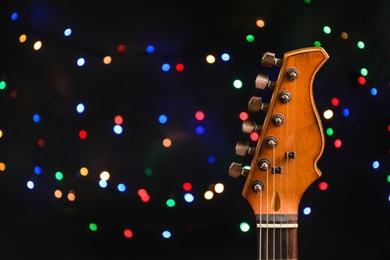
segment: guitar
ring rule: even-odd
[[[257,145],[252,146],[246,141],[238,141],[235,148],[237,155],[244,156],[248,154],[254,156],[249,167],[243,167],[242,163],[232,162],[229,168],[229,175],[236,178],[242,176],[246,177],[242,194],[250,205],[256,217],[258,245],[257,255],[259,259],[289,260],[298,259],[298,214],[299,204],[303,194],[314,181],[322,175],[321,171],[317,168],[317,163],[323,152],[325,139],[320,117],[315,104],[313,94],[313,83],[316,73],[330,57],[322,47],[307,47],[285,53],[282,59],[276,58],[274,53],[267,52],[262,56],[261,64],[268,67],[275,66],[281,67],[276,81],[269,80],[268,76],[260,74],[256,77],[255,86],[262,91],[266,89],[272,89],[272,95],[269,103],[263,102],[262,98],[254,96],[249,101],[247,109],[255,115],[260,111],[267,111],[262,125],[258,125],[251,120],[244,120],[242,124],[242,131],[247,134],[254,132],[258,133]]]

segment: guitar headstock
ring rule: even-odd
[[[313,95],[313,82],[316,74],[329,57],[325,50],[320,47],[307,47],[285,53],[282,59],[276,58],[274,53],[267,52],[262,56],[261,64],[268,67],[275,66],[281,67],[276,81],[270,80],[267,75],[258,74],[254,85],[261,91],[272,88],[272,95],[269,103],[264,103],[261,97],[253,96],[248,103],[248,110],[254,114],[266,112],[263,124],[259,125],[252,120],[243,121],[242,130],[246,135],[256,131],[259,137],[256,144],[251,146],[251,141],[239,141],[236,146],[236,154],[242,156],[254,156],[249,169],[243,167],[241,163],[233,162],[229,169],[229,175],[233,177],[245,176],[246,180],[242,193],[251,206],[255,214],[289,214],[297,215],[300,201],[303,194],[314,181],[321,176],[321,171],[317,168],[317,163],[324,150],[324,135],[320,117],[316,107]]]

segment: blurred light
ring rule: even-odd
[[[250,225],[248,223],[244,222],[243,222],[241,223],[240,224],[240,230],[243,232],[248,232],[250,229]]]
[[[144,194],[146,195],[141,196],[141,201],[146,203],[147,202],[151,201],[150,200],[150,198],[149,194]]]
[[[199,121],[203,120],[205,117],[204,113],[201,111],[197,111],[195,114],[195,118]]]
[[[183,184],[183,189],[186,191],[190,191],[192,188],[192,184],[188,182],[187,182]]]
[[[165,138],[162,143],[164,147],[168,147],[167,148],[171,146],[172,145],[172,141],[170,139],[166,138]]]
[[[216,160],[217,159],[213,156],[209,156],[207,159],[207,162],[210,164],[214,164]]]
[[[185,193],[184,196],[184,200],[189,203],[193,202],[194,200],[194,196],[190,193]]]
[[[331,32],[331,28],[328,26],[324,26],[323,28],[323,32],[326,34],[330,34]]]
[[[97,231],[98,228],[96,224],[94,223],[90,223],[89,225],[89,229],[92,231]]]
[[[309,207],[305,207],[303,210],[303,214],[308,215],[311,213],[311,208]]]
[[[62,191],[60,190],[55,190],[54,193],[54,197],[58,199],[62,197]]]
[[[126,185],[122,183],[118,184],[117,187],[118,191],[122,192],[126,191]]]
[[[229,61],[230,59],[230,55],[228,53],[224,53],[221,55],[221,59],[224,61]]]
[[[167,239],[171,237],[171,232],[170,232],[166,230],[167,231],[163,231],[162,234],[162,236]]]
[[[333,111],[329,109],[325,111],[324,111],[323,115],[325,119],[331,119],[333,116]]]
[[[34,114],[33,116],[33,120],[36,124],[37,123],[40,121],[40,117],[39,114]]]
[[[34,43],[33,48],[35,50],[37,50],[41,49],[42,45],[42,42],[40,41],[38,41]]]
[[[76,110],[79,114],[80,114],[84,112],[85,111],[85,107],[84,104],[80,103],[78,105],[77,103]]]
[[[265,21],[261,19],[257,19],[259,20],[256,20],[256,26],[260,28],[263,28],[265,25]]]
[[[139,189],[137,192],[138,196],[142,197],[143,196],[147,195],[147,191],[144,189]]]
[[[27,38],[28,37],[24,34],[22,34],[21,36],[20,34],[19,41],[21,43],[22,43],[26,42]]]
[[[6,82],[4,81],[0,81],[0,90],[4,90],[6,87]]]
[[[32,182],[31,180],[27,182],[27,188],[29,189],[33,189],[35,185],[33,181]]]
[[[304,0],[304,3],[309,4],[311,3],[311,0]]]
[[[152,176],[153,172],[151,168],[146,168],[145,171],[145,175],[149,177]]]
[[[99,176],[101,180],[107,181],[110,177],[110,175],[108,171],[102,171]]]
[[[340,139],[336,139],[334,142],[335,149],[336,148],[341,148],[342,144],[342,141]]]
[[[118,125],[121,125],[123,122],[123,117],[120,115],[116,115],[114,118],[114,123]]]
[[[196,128],[196,133],[200,135],[203,134],[205,130],[203,126],[199,126],[197,127]]]
[[[321,182],[318,184],[318,188],[321,190],[323,190],[323,191],[328,189],[328,183],[326,182]]]
[[[390,184],[390,175],[388,175],[387,178],[387,182],[389,182]]]
[[[108,184],[107,181],[103,180],[99,180],[99,186],[102,188],[106,188]]]
[[[339,104],[339,100],[336,98],[332,98],[331,103],[333,106],[338,106]]]
[[[112,58],[109,56],[105,56],[103,59],[103,63],[107,65],[108,63],[109,65],[112,61]]]
[[[11,92],[11,96],[10,94],[11,98],[16,98],[17,96],[17,91],[16,90],[12,90]]]
[[[233,83],[234,88],[239,89],[241,89],[243,85],[242,81],[237,79],[238,80],[234,80]]]
[[[162,65],[162,70],[166,72],[170,70],[170,65],[166,63]]]
[[[344,111],[342,112],[345,117],[348,117],[350,113],[350,111],[346,108],[342,110]]]
[[[206,62],[210,64],[216,63],[215,62],[216,60],[214,55],[209,54],[209,55],[206,56]]]
[[[70,28],[66,28],[68,29],[65,29],[64,34],[66,36],[70,36],[72,34],[72,30]]]
[[[158,119],[161,124],[165,124],[167,121],[167,116],[165,115],[160,115]]]
[[[363,41],[358,41],[357,43],[357,47],[360,49],[364,49],[365,47],[365,45]]]
[[[319,41],[315,41],[314,44],[314,46],[319,47],[321,46],[321,43]]]
[[[241,112],[239,115],[240,120],[244,121],[248,119],[249,117],[248,113],[246,112]]]
[[[327,127],[326,132],[328,136],[332,136],[334,134],[334,130],[332,128],[328,128]]]
[[[83,58],[79,58],[77,61],[77,65],[80,66],[86,65],[85,64],[85,59]]]
[[[374,169],[378,169],[380,164],[379,163],[378,161],[374,161],[372,164],[372,168]]]
[[[113,130],[115,134],[120,134],[124,131],[123,130],[122,126],[118,125],[114,125]]]
[[[45,141],[43,139],[39,139],[37,142],[37,144],[39,147],[43,147],[45,145]]]
[[[371,88],[371,91],[370,91],[373,96],[377,95],[378,92],[376,88]]]
[[[117,51],[120,53],[121,53],[125,52],[126,48],[126,46],[124,45],[120,45],[117,47]]]
[[[166,201],[166,205],[169,207],[174,207],[176,203],[174,199],[169,199]]]
[[[35,174],[40,175],[42,171],[42,169],[38,166],[34,167],[34,170]]]
[[[348,33],[344,32],[341,33],[341,38],[345,40],[348,39],[349,36]]]
[[[224,190],[224,185],[221,183],[217,183],[214,187],[214,191],[217,193],[222,193]]]
[[[87,132],[84,130],[80,130],[79,133],[79,138],[82,139],[86,139],[87,135]]]
[[[88,174],[88,169],[86,167],[82,167],[81,169],[80,167],[80,175],[83,176],[87,176]]]
[[[75,192],[72,190],[70,190],[67,196],[68,200],[71,201],[75,201],[76,197]]]
[[[207,190],[204,194],[204,198],[207,200],[211,200],[214,196],[214,192],[210,190]]]
[[[133,236],[133,232],[129,229],[125,229],[123,233],[126,238],[132,238]]]
[[[58,171],[55,173],[55,178],[60,181],[64,178],[62,177],[64,177],[62,172]]]
[[[184,65],[180,63],[178,64],[177,64],[175,68],[176,68],[176,71],[180,72],[184,70]]]
[[[363,76],[367,76],[368,74],[368,70],[366,68],[362,68],[360,71],[360,74]]]
[[[149,53],[153,53],[155,51],[155,47],[153,45],[149,45],[148,47],[147,45],[146,51]]]
[[[14,12],[13,14],[12,12],[11,19],[11,20],[15,21],[18,17],[18,13]]]
[[[6,164],[2,162],[0,162],[0,171],[5,171],[6,167]]]
[[[365,85],[366,83],[366,78],[362,76],[359,76],[357,80],[360,85]]]
[[[254,36],[250,34],[246,36],[246,41],[249,42],[253,42],[254,40]]]
[[[257,141],[259,138],[259,134],[256,132],[251,132],[250,135],[250,139],[253,141]]]

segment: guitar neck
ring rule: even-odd
[[[258,244],[257,259],[262,260],[298,260],[298,239],[297,235],[298,227],[297,215],[279,215],[269,214],[261,216],[261,222],[259,215],[256,216],[259,221],[257,221],[257,230]]]

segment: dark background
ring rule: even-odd
[[[228,170],[231,161],[251,162],[250,156],[239,158],[234,149],[236,142],[243,137],[239,112],[246,111],[249,97],[264,94],[253,86],[256,75],[261,72],[276,80],[278,69],[260,67],[262,53],[269,51],[281,58],[286,51],[312,46],[318,40],[331,57],[316,75],[314,86],[315,100],[320,115],[329,108],[335,112],[331,120],[322,119],[324,128],[332,127],[336,134],[326,137],[325,149],[318,165],[323,174],[303,195],[299,211],[299,259],[390,259],[389,159],[390,139],[390,76],[390,28],[390,1],[313,1],[309,4],[298,0],[246,1],[62,1],[6,0],[1,2],[1,80],[6,81],[8,87],[0,92],[0,129],[4,132],[0,142],[0,161],[7,165],[0,175],[0,259],[240,259],[256,259],[256,238],[253,212],[241,194],[245,179],[229,177]],[[208,201],[203,198],[203,193],[219,181],[225,185],[225,191]],[[54,199],[53,192],[57,188],[76,191],[76,201],[70,203],[66,198]],[[186,203],[183,199],[183,183],[188,181],[193,184],[194,203]],[[113,117],[120,113],[124,119],[122,136],[112,133]],[[108,169],[112,176],[105,190],[97,185],[99,172]],[[151,196],[149,203],[142,203],[137,194],[139,188],[145,188]],[[369,69],[365,85],[358,85],[357,78],[362,67]],[[75,114],[75,107],[80,101],[86,105],[86,114]],[[77,177],[80,166],[88,166],[90,174],[84,178]],[[117,192],[114,185],[124,182],[128,187],[124,195]],[[125,227],[133,229],[134,237],[127,240],[122,233]],[[243,221],[252,226],[248,233],[241,232],[238,225]],[[205,119],[199,123],[193,116],[198,109],[205,113]],[[243,82],[243,89],[233,89],[232,82],[239,77]],[[58,169],[64,173],[64,181],[58,183],[53,176]],[[176,198],[175,208],[165,207],[165,200],[170,197]],[[161,143],[166,136],[174,142],[171,148],[164,148]],[[216,64],[206,64],[206,54],[215,54]],[[218,58],[225,51],[231,55],[230,62],[223,62]],[[33,43],[39,39],[44,43],[41,50],[33,51]],[[101,58],[109,54],[114,59],[110,65],[104,65]],[[88,129],[86,141],[78,138],[79,129]],[[329,188],[322,192],[316,185],[321,181],[328,182]],[[166,229],[172,232],[172,239],[162,239],[161,232]],[[160,114],[168,115],[168,122],[162,125],[157,122]],[[78,56],[87,59],[84,67],[75,66]],[[33,178],[37,184],[33,190],[27,189],[26,182]],[[92,232],[87,228],[90,221],[98,224],[98,231]],[[260,17],[267,23],[264,28],[256,27],[255,22]],[[205,133],[199,136],[195,131],[197,125],[204,125]],[[166,73],[161,70],[162,63],[171,64],[172,69]],[[153,54],[146,53],[145,48],[151,44],[157,49]],[[313,209],[310,215],[303,215],[302,209],[308,205]],[[175,71],[174,66],[182,62],[186,68],[181,72]],[[63,30],[72,27],[73,35],[64,38]],[[43,171],[38,177],[32,169],[39,164]],[[34,124],[32,116],[38,112],[42,121]],[[28,41],[19,44],[18,38],[25,32]],[[249,34],[255,35],[254,43],[246,42],[245,38]],[[334,96],[341,101],[336,108],[330,103]],[[331,34],[325,34],[322,29],[326,24],[332,28]],[[333,144],[337,138],[344,143],[339,150]],[[125,53],[119,53],[116,48],[122,44],[126,46]],[[366,42],[363,50],[356,48],[359,40]],[[41,138],[45,140],[45,147],[39,147],[36,142]],[[350,109],[350,117],[341,115],[344,108]],[[152,177],[145,174],[145,168],[153,169]],[[208,156],[215,156],[215,163],[207,163]],[[18,19],[12,22],[11,14],[18,12]],[[373,161],[381,163],[377,170],[372,167]],[[341,32],[348,32],[347,40],[341,38]],[[379,91],[377,95],[370,94],[373,87]],[[259,113],[257,120],[261,123],[264,113]]]

